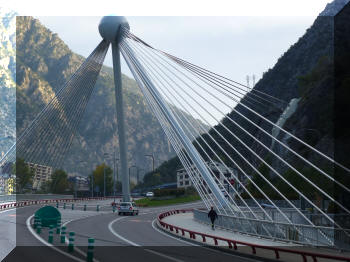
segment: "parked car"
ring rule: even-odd
[[[152,192],[147,192],[146,195],[146,197],[154,197],[154,193]]]
[[[118,215],[137,215],[139,214],[139,210],[135,203],[133,202],[121,202],[118,208]]]

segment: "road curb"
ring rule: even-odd
[[[275,262],[279,261],[280,262],[282,260],[270,259],[266,258],[255,255],[254,255],[243,253],[226,248],[218,246],[209,245],[209,244],[194,240],[177,234],[167,230],[160,226],[158,221],[157,219],[155,224],[157,228],[158,229],[167,234],[171,236],[185,241],[190,243],[195,244],[199,247],[209,248],[218,251],[224,252],[230,254],[236,255],[247,258],[254,259],[254,260],[259,259],[259,261],[270,262]]]

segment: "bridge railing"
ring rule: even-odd
[[[328,246],[328,247],[346,250],[350,250],[350,230],[342,230],[331,227],[316,226],[297,224],[291,224],[274,221],[266,221],[249,218],[238,217],[223,215],[220,214],[215,224],[219,227],[237,232],[271,239],[297,243],[297,244],[319,246]],[[207,215],[207,211],[195,209],[193,211],[194,215],[194,219],[201,223],[210,224]]]
[[[287,248],[283,248],[274,246],[267,246],[235,240],[207,234],[199,232],[194,231],[167,223],[162,220],[169,216],[189,212],[193,212],[193,209],[184,209],[182,210],[174,210],[166,212],[159,214],[157,219],[158,225],[164,229],[169,231],[173,233],[180,234],[184,237],[187,234],[191,239],[196,240],[199,236],[203,243],[207,243],[207,239],[212,239],[215,246],[219,246],[219,241],[222,243],[226,243],[227,247],[231,249],[238,250],[239,245],[251,247],[252,254],[256,254],[256,250],[259,249],[270,250],[274,252],[276,259],[280,259],[280,253],[286,253],[300,255],[304,262],[307,262],[307,257],[311,257],[314,262],[318,262],[317,258],[332,259],[338,261],[350,261],[350,257],[337,256],[306,251],[302,250],[295,250]]]
[[[51,204],[54,203],[65,203],[76,202],[94,200],[101,200],[114,199],[114,197],[91,197],[87,198],[76,198],[68,199],[64,198],[60,199],[53,199],[33,200],[24,200],[16,202],[1,204],[0,205],[0,211],[3,210],[11,208],[21,207],[33,205]]]

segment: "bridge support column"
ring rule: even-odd
[[[130,190],[129,175],[127,171],[127,155],[126,146],[125,131],[125,127],[123,107],[122,85],[121,76],[120,53],[119,47],[117,42],[112,42],[112,49],[113,65],[114,75],[115,91],[116,99],[117,121],[119,143],[120,155],[121,171],[122,183],[123,201],[128,202],[130,201]]]

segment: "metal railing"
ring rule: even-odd
[[[215,222],[218,227],[236,232],[277,240],[292,242],[303,245],[324,246],[345,250],[350,250],[350,230],[343,230],[330,227],[316,226],[297,224],[292,225],[287,223],[266,221],[249,218],[229,216],[220,214]],[[211,224],[207,215],[207,211],[199,210],[193,210],[195,220],[202,223]]]
[[[350,258],[348,257],[337,256],[325,254],[310,252],[302,250],[296,250],[278,247],[272,246],[267,246],[251,243],[230,239],[224,238],[217,236],[206,234],[188,229],[176,226],[162,221],[165,217],[182,213],[191,212],[195,210],[187,209],[185,210],[175,210],[162,213],[158,215],[157,221],[159,226],[165,230],[170,232],[174,234],[179,234],[183,237],[189,236],[190,239],[196,240],[196,236],[201,237],[203,243],[207,242],[207,238],[213,239],[215,246],[218,246],[220,241],[227,244],[230,249],[235,248],[233,249],[238,250],[238,245],[248,246],[252,249],[252,253],[256,255],[256,249],[261,249],[270,250],[274,251],[276,259],[280,259],[280,253],[286,253],[300,255],[304,262],[307,262],[307,257],[311,257],[314,262],[318,262],[317,258],[323,258],[335,260],[340,261],[348,261],[350,262]]]

